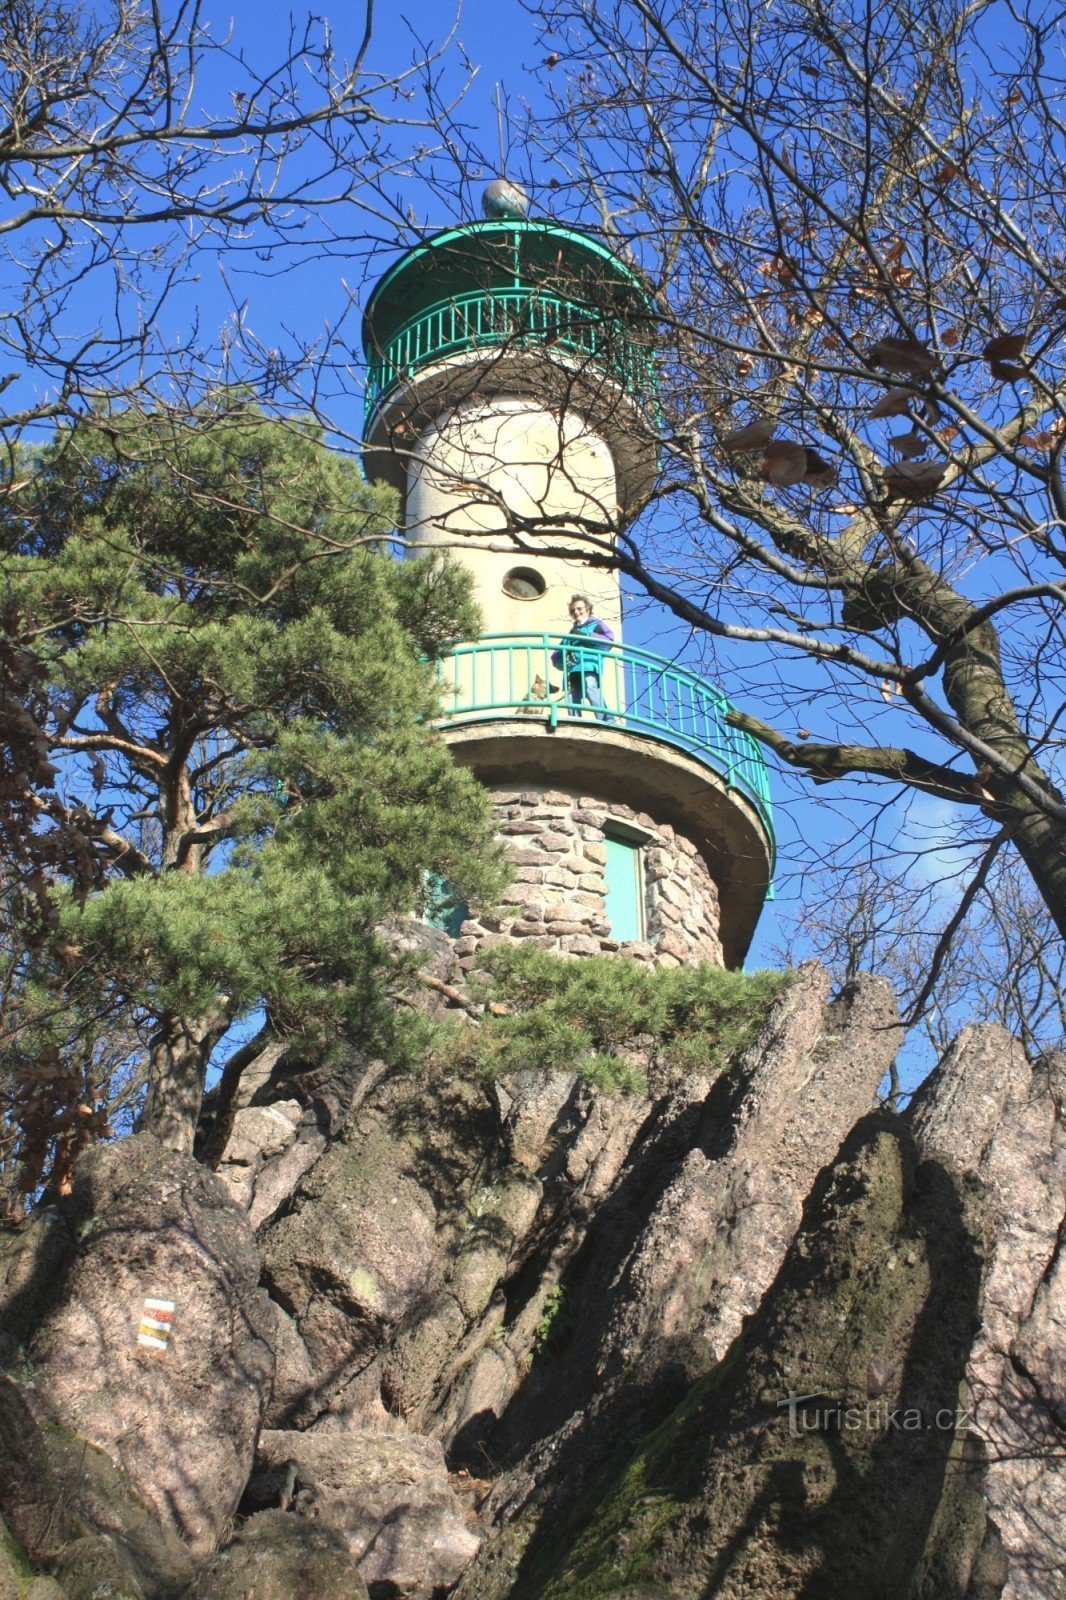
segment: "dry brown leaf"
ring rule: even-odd
[[[721,443],[721,448],[727,453],[747,451],[764,448],[770,444],[774,433],[774,424],[767,419],[756,419],[749,423],[734,429],[725,435]]]
[[[944,187],[960,175],[960,169],[955,163],[948,161],[937,171],[932,180],[935,186]]]
[[[789,487],[804,481],[807,470],[807,451],[804,446],[790,441],[781,440],[769,444],[759,463],[760,473],[769,484],[781,487]]]
[[[1023,434],[1019,439],[1019,444],[1040,451],[1047,451],[1053,449],[1057,441],[1057,435],[1050,430],[1043,430],[1039,432]]]
[[[906,414],[913,402],[919,398],[918,391],[911,388],[898,388],[890,391],[874,404],[869,413],[871,419],[892,417]]]
[[[936,493],[947,470],[947,463],[934,461],[903,461],[885,466],[884,478],[891,497],[919,501]]]
[[[876,342],[868,352],[868,361],[890,371],[901,372],[914,376],[925,376],[937,371],[937,358],[922,341],[889,336]]]
[[[737,359],[736,366],[736,371],[739,376],[748,376],[754,369],[754,362],[750,357],[742,356]]]
[[[909,459],[922,455],[928,447],[928,441],[924,435],[915,430],[903,434],[891,436],[888,442],[890,446],[899,456]]]
[[[835,484],[837,479],[837,469],[826,461],[816,452],[808,448],[805,450],[806,460],[806,470],[804,474],[804,480],[811,489],[818,490],[829,488]]]
[[[1011,333],[996,336],[987,342],[982,351],[983,357],[993,363],[1014,361],[1024,353],[1028,337],[1023,333]]]
[[[954,348],[959,343],[960,333],[957,327],[949,327],[942,332],[940,339],[940,344],[947,348]]]
[[[1025,369],[1015,363],[1000,361],[993,361],[990,366],[990,375],[994,380],[1002,382],[1013,382],[1027,377],[1028,375]]]

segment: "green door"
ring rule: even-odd
[[[643,878],[639,845],[607,835],[605,841],[607,856],[605,875],[607,891],[606,911],[612,937],[620,942],[645,939]]]

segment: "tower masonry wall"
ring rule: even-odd
[[[695,845],[676,830],[626,806],[549,787],[494,792],[493,801],[498,833],[514,865],[514,881],[496,913],[464,921],[455,948],[463,969],[472,967],[477,950],[499,943],[530,940],[538,946],[572,957],[610,951],[664,967],[707,962],[723,965],[717,887]],[[607,861],[606,836],[612,832],[639,844],[646,938],[620,943],[612,934],[605,870]]]

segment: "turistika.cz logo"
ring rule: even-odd
[[[801,1394],[791,1391],[786,1397],[777,1401],[778,1410],[787,1410],[789,1434],[796,1438],[808,1433],[873,1432],[925,1433],[934,1431],[952,1433],[972,1427],[974,1419],[970,1410],[964,1407],[944,1408],[928,1413],[917,1407],[893,1406],[882,1400],[851,1404],[842,1399],[834,1399],[820,1392]]]

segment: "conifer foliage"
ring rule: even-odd
[[[366,487],[355,464],[331,452],[310,422],[265,420],[245,397],[224,393],[190,414],[107,408],[57,434],[2,503],[4,571],[22,642],[34,655],[36,848],[58,921],[55,939],[8,950],[8,1008],[0,1029],[8,1084],[33,1075],[33,1062],[78,1058],[82,1099],[92,1106],[101,1060],[139,1060],[148,1083],[143,1123],[173,1148],[191,1149],[209,1058],[236,1022],[262,1012],[261,1041],[324,1041],[355,1020],[366,1030],[381,1013],[386,958],[374,930],[388,914],[417,908],[427,870],[445,877],[474,904],[498,885],[483,797],[432,732],[433,680],[427,660],[476,626],[463,576],[440,563],[395,562],[382,544],[392,526],[389,496]],[[87,844],[95,889],[77,893],[73,874],[44,860],[58,802]],[[54,1104],[36,1119],[36,1156],[23,1141],[24,1182],[40,1181],[42,1137],[55,1134],[66,1108]],[[60,1078],[51,1073],[36,1088],[43,1105]]]

